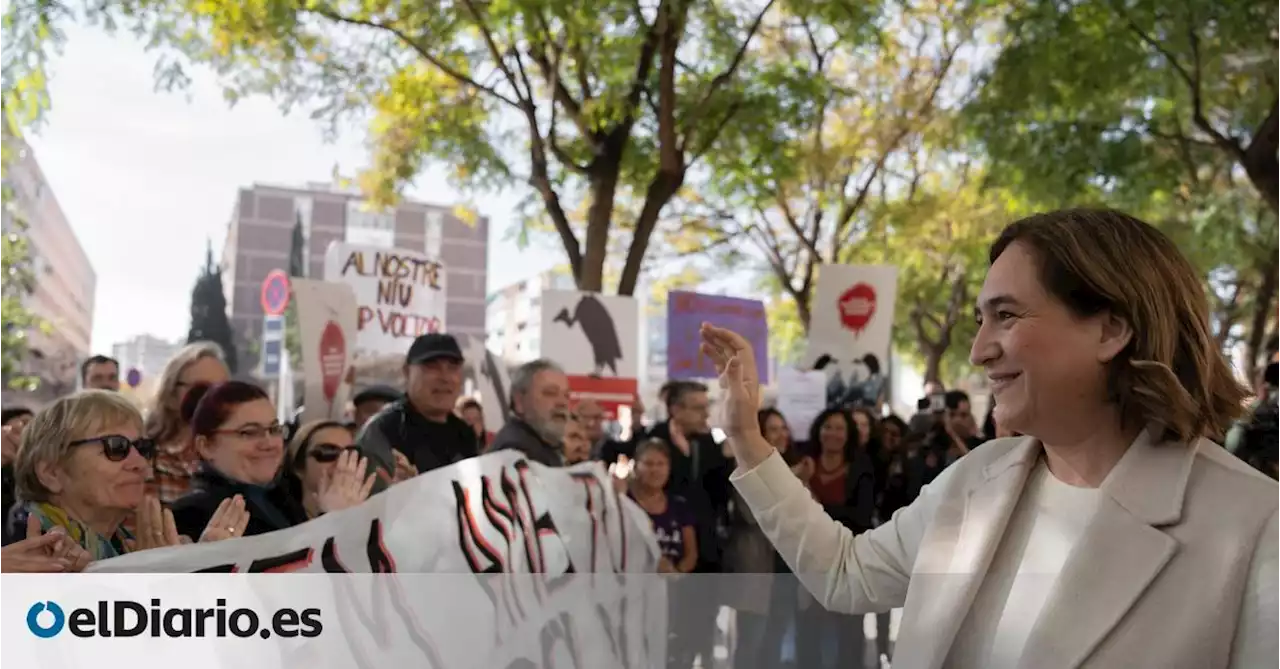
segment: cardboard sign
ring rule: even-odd
[[[446,310],[446,273],[443,264],[419,251],[355,245],[334,241],[325,253],[325,281],[345,283],[351,287],[356,298],[357,335],[354,347],[362,353],[373,355],[403,355],[414,338],[423,334],[444,331]]]
[[[542,291],[541,348],[542,356],[562,366],[569,377],[571,395],[575,401],[590,399],[596,401],[610,417],[616,417],[618,408],[634,402],[638,391],[639,355],[639,304],[634,298],[572,291]]]
[[[667,366],[669,379],[708,379],[717,377],[713,361],[700,353],[700,326],[704,322],[732,330],[745,338],[752,344],[761,384],[768,384],[768,324],[764,305],[762,301],[678,291],[668,293],[668,319]]]
[[[351,387],[347,380],[353,357],[351,347],[356,337],[356,299],[350,285],[304,279],[293,279],[293,289],[299,326],[301,354],[305,383],[303,420],[342,420],[346,403],[351,393]]]

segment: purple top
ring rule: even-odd
[[[683,528],[695,526],[693,514],[686,500],[682,497],[668,493],[666,508],[662,513],[656,514],[647,512],[650,517],[655,535],[661,552],[674,566],[685,556],[686,547],[684,541]]]

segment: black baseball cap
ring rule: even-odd
[[[375,385],[366,388],[356,393],[352,400],[353,404],[358,405],[364,402],[374,400],[389,402],[399,399],[403,393],[392,387],[385,385]]]
[[[406,364],[421,364],[443,358],[463,362],[464,358],[457,340],[451,335],[440,333],[431,333],[417,337],[411,345],[406,358]]]

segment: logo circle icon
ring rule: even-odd
[[[51,638],[60,633],[65,623],[65,614],[59,605],[50,601],[34,603],[30,608],[27,615],[27,625],[32,634],[40,638]],[[40,623],[40,614],[47,610],[53,617],[52,624],[45,626]]]

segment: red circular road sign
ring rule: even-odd
[[[288,304],[290,295],[289,279],[285,272],[277,269],[270,272],[264,280],[261,289],[261,304],[265,313],[272,316],[277,316],[283,314]]]

